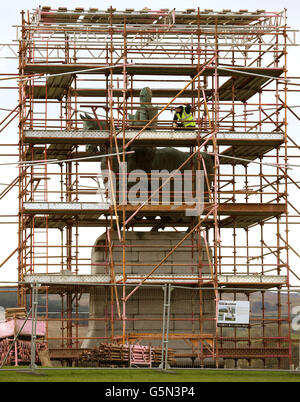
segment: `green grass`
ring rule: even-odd
[[[164,373],[157,370],[152,370],[138,369],[130,370],[124,369],[120,370],[116,369],[111,370],[107,369],[92,370],[74,369],[61,370],[51,369],[51,370],[44,369],[36,371],[44,375],[39,376],[15,371],[0,371],[0,382],[183,382],[277,382],[300,382],[300,374],[281,371],[239,371],[213,370],[172,370],[171,373]]]

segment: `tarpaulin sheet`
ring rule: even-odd
[[[14,337],[17,333],[23,324],[25,320],[19,319],[13,320],[15,319],[12,319],[5,322],[1,322],[0,325],[0,339],[10,337]],[[32,330],[32,320],[28,319],[23,328],[20,334],[20,336],[31,336]],[[36,336],[45,336],[46,330],[45,322],[43,321],[37,321],[36,326]]]

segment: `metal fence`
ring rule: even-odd
[[[73,285],[72,290],[68,289],[73,295],[72,311],[56,307],[66,297],[60,289],[60,294],[49,294],[44,286],[38,283],[33,283],[30,290],[30,308],[14,336],[7,345],[6,354],[2,348],[1,368],[7,364],[27,363],[16,356],[13,362],[12,357],[23,344],[22,328],[30,326],[30,355],[29,366],[32,371],[40,364],[39,354],[43,341],[47,348],[50,361],[57,361],[83,367],[157,367],[165,370],[178,367],[186,368],[213,367],[236,368],[289,368],[298,366],[298,327],[293,326],[293,320],[297,323],[296,314],[290,323],[287,318],[288,300],[288,291],[281,290],[241,289],[235,288],[223,290],[210,287],[198,287],[176,286],[171,284],[143,285],[124,303],[124,296],[132,291],[134,285],[114,284],[95,284],[83,289],[82,284]],[[219,326],[217,319],[218,300],[237,301],[249,300],[250,304],[249,323],[243,326],[235,325]],[[37,322],[45,322],[45,340],[37,333]],[[278,308],[278,294],[281,300],[280,321],[273,311]],[[292,292],[292,307],[300,298],[296,292]],[[84,294],[81,301],[74,306],[79,294]]]

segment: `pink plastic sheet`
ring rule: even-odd
[[[21,319],[12,319],[5,322],[0,323],[0,339],[6,338],[9,337],[14,337],[17,333],[25,321]],[[32,320],[28,319],[21,332],[20,336],[31,336],[32,330]],[[36,330],[36,335],[39,336],[45,336],[46,330],[46,326],[44,321],[37,321]]]

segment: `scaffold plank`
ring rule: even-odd
[[[262,78],[249,76],[237,77],[231,78],[219,88],[219,101],[232,101],[233,94],[232,89],[234,84],[234,97],[235,101],[246,101],[258,92],[262,85],[264,85],[269,79],[265,77]],[[33,89],[32,97],[36,99],[60,99],[65,92],[66,84],[52,86],[49,78],[46,86],[35,85]],[[83,97],[87,97],[106,98],[107,92],[105,88],[76,88],[78,89],[71,88],[70,92],[72,96]],[[181,89],[171,88],[152,88],[152,98],[173,98],[179,93]],[[203,97],[202,91],[199,95],[197,90],[186,89],[183,93],[179,95],[179,98]],[[125,92],[127,98],[131,97],[136,98],[140,96],[141,89],[127,89]],[[116,88],[112,92],[112,98],[123,97],[124,90]],[[205,91],[205,96],[208,98],[212,96],[213,92],[210,88]],[[27,88],[27,94],[31,89],[32,88]]]
[[[29,202],[25,202],[23,206],[25,211],[29,213],[50,213],[52,212],[59,213],[84,214],[88,214],[90,213],[95,214],[97,212],[101,214],[108,211],[111,206],[107,203],[101,203],[93,202],[95,203],[87,202]]]
[[[75,225],[71,215],[48,214],[50,215],[46,215],[47,219],[47,224],[45,218],[46,217],[34,216],[34,224],[35,228],[44,228],[53,229],[57,228],[61,229]],[[132,219],[130,227],[141,228],[152,228],[156,227],[173,228],[188,228],[188,223],[183,221],[175,222],[166,222],[161,219],[148,219]],[[242,220],[241,218],[228,220],[229,219],[221,219],[219,223],[219,228],[246,228],[255,224],[260,223],[266,220],[274,218],[274,216],[266,215],[258,217],[253,217]],[[76,216],[76,227],[93,227],[106,228],[110,226],[110,222],[106,219],[101,219],[97,213],[95,216]],[[214,223],[212,219],[206,219],[201,226],[209,228],[214,227]],[[26,227],[30,227],[31,223],[30,219],[25,222]],[[115,223],[114,218],[113,221]]]
[[[34,144],[60,144],[60,143],[81,145],[94,143],[97,144],[104,144],[109,142],[110,135],[109,131],[87,130],[24,130],[24,142]],[[169,129],[167,130],[153,130],[143,131],[134,141],[135,146],[148,144],[160,146],[168,145],[189,146],[194,146],[198,136],[197,130],[179,130]],[[249,147],[258,146],[271,145],[271,147],[275,147],[284,141],[284,133],[264,132],[218,132],[216,135],[218,145],[223,145],[227,146],[236,145],[240,145],[244,147]],[[125,140],[130,141],[136,134],[138,130],[128,130],[125,134]],[[122,132],[117,138],[120,143],[123,139]],[[203,132],[201,136],[205,136],[209,132]]]
[[[47,216],[47,228],[60,228],[68,226],[72,222],[69,217],[76,216],[76,224],[80,227],[106,227],[111,224],[105,219],[98,219],[103,215],[109,215],[111,208],[110,204],[100,203],[70,203],[30,202],[25,202],[23,206],[25,214],[34,216],[35,221],[34,225],[41,228],[45,226],[45,218],[38,215]],[[222,228],[245,228],[285,214],[286,210],[285,204],[230,203],[218,204],[217,215],[221,218],[218,225]],[[145,205],[139,213],[137,217],[147,216],[147,219],[131,220],[131,226],[144,227],[152,227],[160,223],[167,227],[186,227],[190,224],[184,220],[179,219],[178,222],[173,220],[166,222],[155,219],[157,215],[161,216],[174,217],[184,215],[187,206],[159,205]],[[125,205],[126,218],[136,211],[138,206]],[[213,227],[213,222],[210,218],[203,222],[203,226]],[[205,204],[203,215],[207,212],[210,204]],[[26,223],[30,226],[30,220]],[[188,208],[193,207],[189,204]]]
[[[83,97],[107,98],[107,92],[105,88],[76,88],[78,89],[71,88],[70,92],[72,96]],[[173,98],[179,93],[181,89],[167,88],[151,88],[152,98]],[[33,93],[33,98],[38,99],[45,99],[46,95],[46,90],[45,86],[35,85]],[[133,89],[129,89],[125,90],[126,97],[132,97],[136,98],[140,96],[141,88],[137,88]],[[193,96],[198,96],[198,91],[188,89],[178,96],[181,98],[190,98]],[[123,97],[124,90],[116,88],[112,93],[112,97]],[[56,99],[55,94],[51,94],[47,93],[47,99]],[[212,92],[211,90],[205,90],[206,96],[210,96]],[[200,97],[203,96],[201,92]],[[29,93],[29,87],[28,90]]]
[[[41,99],[54,99],[61,100],[65,94],[67,89],[69,88],[72,82],[73,78],[72,74],[67,74],[59,76],[49,77],[46,82],[46,85],[42,86],[36,85],[32,87],[26,87],[27,94],[32,98]]]
[[[79,275],[71,274],[67,275],[57,274],[31,274],[24,276],[24,283],[28,285],[32,283],[38,283],[43,286],[50,286],[54,289],[62,286],[97,286],[111,283],[111,274],[83,275]],[[218,275],[218,284],[225,289],[230,288],[271,288],[285,285],[287,278],[283,275],[262,275],[258,274],[248,275],[243,275]],[[159,284],[163,283],[191,285],[199,286],[199,275],[188,275],[170,274],[166,275],[160,274],[154,274],[145,281],[145,284]],[[126,274],[126,284],[137,284],[147,275]],[[201,277],[202,286],[211,286],[214,279],[211,275],[206,275]],[[115,282],[121,284],[123,280],[123,276],[117,273],[115,277]]]
[[[110,66],[106,64],[82,64],[76,63],[77,64],[32,63],[27,63],[24,67],[24,71],[27,75],[28,73],[63,74],[100,74],[108,75],[113,70],[114,75],[123,75],[123,65],[118,65]],[[198,74],[203,66],[200,66],[188,64],[177,64],[173,63],[167,64],[152,64],[137,64],[127,65],[126,70],[129,75],[137,75],[184,76],[193,77]],[[219,76],[236,77],[244,77],[244,74],[256,74],[264,76],[279,77],[283,72],[283,68],[237,67],[232,66],[230,69],[222,68],[218,69]],[[211,76],[215,74],[216,69],[208,65],[203,71],[202,76]]]
[[[40,14],[40,23],[52,24],[59,23],[79,24],[81,25],[93,23],[102,24],[107,24],[110,10],[99,10],[96,8],[91,8],[87,10],[80,8],[73,10],[68,10],[67,8],[55,10],[50,7],[42,7]],[[247,25],[255,21],[259,22],[262,17],[267,18],[273,16],[263,10],[250,11],[246,10],[235,11],[227,10],[220,11],[208,10],[201,10],[199,17],[200,23],[204,25],[214,25],[217,17],[219,25]],[[112,24],[123,24],[125,16],[127,24],[145,24],[150,25],[157,21],[159,27],[159,17],[167,17],[173,10],[166,9],[158,10],[141,10],[127,9],[123,11],[112,9],[111,14]],[[176,25],[197,25],[198,12],[194,9],[189,9],[185,11],[174,10]],[[164,18],[160,21],[164,22]]]
[[[32,214],[50,213],[77,214],[85,214],[85,215],[98,213],[100,214],[109,212],[110,207],[110,203],[84,202],[24,202],[23,207],[25,213]],[[274,216],[282,214],[286,212],[286,208],[285,204],[277,204],[241,203],[225,203],[218,205],[218,214],[223,215],[239,216],[243,215],[247,216],[251,215],[258,216],[263,216],[267,215]],[[170,205],[143,205],[143,212],[156,214],[171,213],[181,213],[185,211],[187,207],[187,205],[183,204],[178,206]],[[132,213],[137,209],[138,205],[128,205],[124,205],[126,212]],[[204,211],[209,210],[211,204],[204,203]],[[188,207],[189,208],[193,208],[193,204],[188,206]]]
[[[232,348],[221,347],[219,350],[219,357],[225,359],[260,359],[281,357],[288,357],[289,353],[289,349],[285,347],[275,348],[252,348],[254,347],[246,348],[247,347],[241,348]],[[196,357],[206,357],[210,355],[204,350]],[[178,358],[183,357],[179,355],[174,355]],[[183,356],[186,357],[188,356]]]

